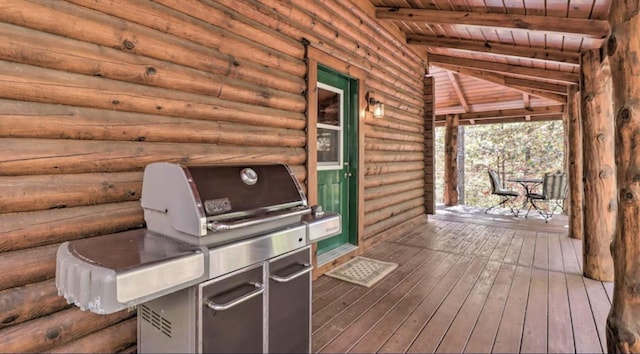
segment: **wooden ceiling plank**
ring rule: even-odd
[[[465,112],[469,112],[469,106],[467,101],[462,91],[460,83],[458,80],[457,75],[450,71],[447,71],[448,75],[452,85],[455,92],[458,97],[460,103],[463,107]]]
[[[535,31],[553,32],[557,33],[577,35],[594,38],[605,38],[609,32],[609,21],[588,19],[565,18],[531,15],[487,13],[420,9],[389,7],[376,7],[376,18],[412,22],[420,22],[498,27]]]
[[[580,54],[549,49],[527,47],[496,43],[485,41],[449,38],[441,38],[417,34],[407,34],[407,43],[411,45],[419,45],[431,47],[444,48],[480,52],[506,56],[519,57],[548,61],[555,61],[570,64],[579,65],[580,58]]]
[[[570,84],[577,84],[579,81],[579,74],[570,72],[555,71],[544,69],[519,66],[493,62],[467,59],[456,57],[431,54],[429,58],[430,63],[435,63],[445,64],[477,69],[494,72],[511,74],[528,77],[534,80],[539,79],[545,79],[551,81],[555,81]]]
[[[566,97],[561,95],[562,94],[548,92],[533,88],[521,86],[511,86],[506,83],[507,76],[494,73],[471,69],[467,68],[434,63],[434,65],[446,70],[454,71],[460,74],[469,76],[494,83],[500,85],[517,90],[521,92],[527,93],[533,96],[549,99],[557,102],[566,103]],[[521,83],[528,81],[532,84],[539,84],[539,82],[528,80],[523,80]],[[566,93],[566,89],[562,92]]]
[[[566,95],[566,85],[556,84],[544,82],[523,79],[505,76],[505,84],[511,87],[511,86],[520,87],[538,90],[562,95]]]

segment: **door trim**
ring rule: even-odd
[[[356,201],[357,249],[321,267],[317,267],[317,245],[313,244],[312,250],[314,269],[313,275],[314,279],[334,267],[354,257],[362,252],[364,227],[364,138],[366,111],[365,86],[368,73],[365,71],[310,45],[309,42],[303,41],[305,45],[305,55],[307,63],[307,176],[307,196],[310,206],[318,203],[317,185],[317,143],[316,139],[317,133],[317,85],[318,63],[328,67],[335,71],[352,78],[358,80],[358,118],[357,122],[358,142],[358,157]]]

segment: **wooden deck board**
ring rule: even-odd
[[[321,352],[335,353],[346,352],[366,334],[374,326],[383,318],[411,291],[426,277],[430,274],[432,270],[446,258],[446,254],[442,253],[436,253],[431,257],[419,268],[386,295],[368,311],[355,323],[345,330],[330,343],[321,350]]]
[[[547,352],[547,341],[548,285],[548,271],[534,268],[532,271],[529,292],[529,297],[526,310],[523,334],[522,335],[522,342],[520,350],[523,353],[542,353]]]
[[[485,352],[507,353],[524,352],[601,352],[606,351],[605,326],[613,290],[612,283],[604,283],[585,278],[581,275],[582,241],[568,238],[555,216],[556,225],[537,227],[533,220],[512,219],[505,223],[492,216],[489,221],[476,218],[456,219],[450,215],[445,219],[435,218],[407,233],[381,242],[363,256],[400,263],[396,270],[369,289],[334,279],[320,278],[313,283],[313,350],[325,352],[466,352],[470,353]]]
[[[467,353],[486,353],[491,351],[494,343],[509,291],[512,282],[516,267],[508,264],[502,264],[485,304],[481,312],[467,344],[463,351]]]
[[[548,307],[548,345],[547,352],[552,353],[571,353],[575,352],[571,322],[567,285],[565,274],[561,272],[549,271]],[[557,256],[561,260],[561,256]]]
[[[427,295],[431,293],[438,283],[451,269],[460,259],[458,256],[450,255],[442,262],[410,292],[402,299],[398,305],[394,308],[363,337],[355,346],[350,349],[351,352],[361,353],[374,352],[380,348],[394,331],[398,328],[423,300]]]
[[[458,312],[471,290],[474,284],[480,275],[482,270],[486,264],[486,261],[482,259],[475,259],[467,271],[435,313],[433,317],[422,330],[406,352],[417,353],[434,352],[440,343]]]
[[[420,304],[415,310],[401,325],[377,352],[390,353],[406,352],[406,351],[423,328],[436,310],[445,299],[451,290],[458,281],[463,273],[466,271],[471,263],[471,257],[462,257],[458,263],[453,267],[436,287]]]
[[[603,349],[600,343],[595,321],[591,309],[582,276],[573,274],[567,274],[567,285],[569,296],[569,300],[571,312],[572,324],[575,336],[575,348],[577,353],[602,353]]]
[[[486,301],[491,288],[500,268],[500,263],[489,261],[486,265],[483,271],[460,310],[455,316],[455,319],[447,331],[442,341],[435,352],[442,353],[459,353],[463,351],[467,343],[465,339],[469,338],[475,325],[479,315]]]

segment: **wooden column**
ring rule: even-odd
[[[607,322],[607,344],[609,353],[628,352],[640,352],[640,264],[638,260],[640,256],[640,147],[638,140],[640,133],[640,63],[638,57],[640,50],[640,19],[639,12],[640,4],[638,0],[611,1],[610,17],[611,34],[607,41],[607,51],[609,56],[613,86],[613,111],[615,115],[616,144],[615,157],[617,168],[618,211],[617,229],[612,248],[614,263],[615,282],[612,306]]]
[[[435,149],[434,130],[435,126],[434,93],[434,78],[425,74],[423,81],[424,111],[424,194],[425,212],[432,215],[436,213],[435,196]]]
[[[580,112],[580,96],[577,85],[573,85],[568,88],[568,96],[566,113],[568,126],[568,184],[570,192],[569,197],[570,201],[569,206],[569,236],[576,239],[583,239],[583,177],[582,132]]]
[[[458,133],[459,119],[458,115],[447,115],[445,129],[445,173],[444,196],[444,204],[448,206],[458,205],[457,176],[457,151]]]
[[[615,165],[615,131],[612,101],[612,85],[608,58],[597,49],[588,51],[582,53],[581,77],[583,144],[584,209],[583,256],[583,270],[586,277],[602,281],[613,281],[614,276],[613,261],[610,250],[610,245],[616,232],[617,200]]]

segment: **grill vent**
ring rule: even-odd
[[[141,310],[142,319],[164,334],[171,339],[172,331],[171,322],[156,312],[152,310],[145,305],[141,305]]]

